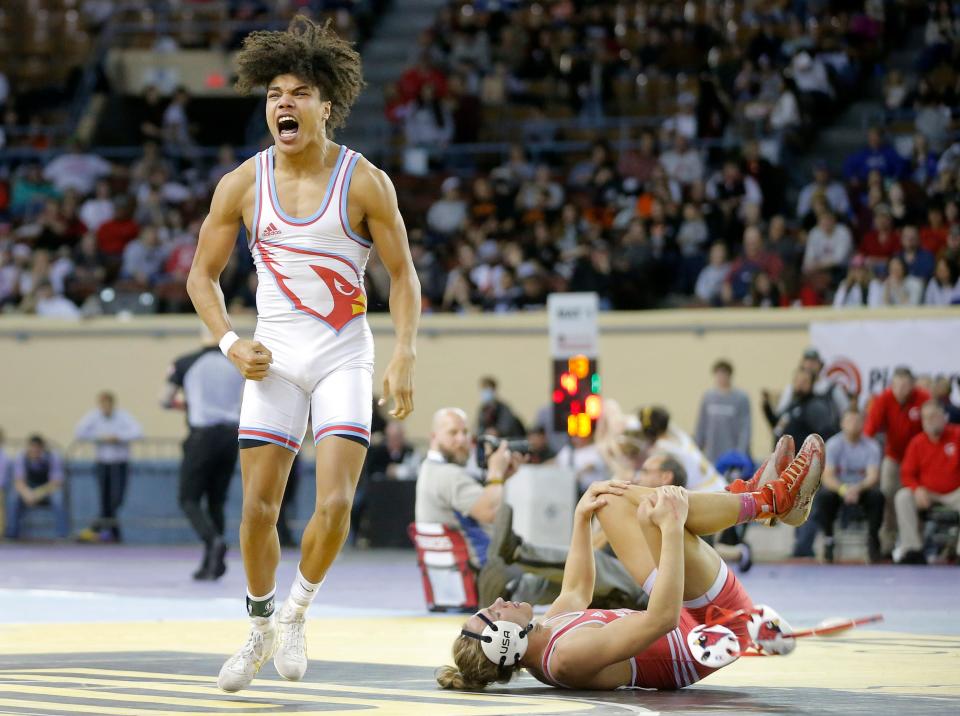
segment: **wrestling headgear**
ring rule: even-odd
[[[482,613],[478,612],[477,616],[485,622],[486,626],[480,634],[463,629],[461,635],[478,640],[485,655],[490,661],[502,667],[516,666],[524,655],[529,645],[527,634],[532,630],[533,624],[529,624],[525,628],[514,622],[502,620],[494,622]]]

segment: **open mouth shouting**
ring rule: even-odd
[[[280,114],[277,120],[278,135],[280,140],[288,143],[295,141],[299,130],[299,122],[292,114]]]

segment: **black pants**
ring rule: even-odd
[[[225,523],[224,510],[229,484],[235,470],[238,453],[237,429],[236,425],[217,425],[203,428],[192,428],[183,445],[183,459],[180,472],[179,504],[199,537],[208,544],[224,534]],[[206,511],[201,505],[201,500],[206,497]]]
[[[100,515],[95,524],[96,530],[109,530],[115,539],[120,539],[120,532],[117,519],[117,513],[124,499],[128,478],[128,463],[96,463],[96,471],[100,492]]]
[[[877,489],[862,490],[857,504],[863,509],[868,522],[868,538],[870,545],[878,546],[878,534],[883,519],[884,501],[884,495]],[[837,493],[823,488],[817,495],[815,509],[817,520],[826,537],[834,537],[834,527],[838,513],[845,503],[843,498]]]

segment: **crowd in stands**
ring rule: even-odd
[[[946,305],[960,302],[960,144],[955,116],[958,19],[951,5],[933,2],[924,21],[926,46],[909,77],[889,72],[883,92],[889,108],[915,107],[908,133],[895,123],[891,139],[878,127],[868,131],[865,146],[832,168],[819,157],[807,177],[805,146],[880,69],[900,25],[914,20],[909,2],[822,4],[800,2],[762,12],[750,4],[565,2],[451,2],[417,44],[416,61],[390,90],[386,114],[406,140],[405,153],[428,147],[428,177],[412,184],[397,165],[394,172],[428,311],[511,311],[542,308],[550,291],[596,291],[607,310],[670,306]],[[69,318],[119,310],[175,312],[190,310],[183,286],[212,187],[244,157],[226,146],[214,160],[197,151],[188,93],[178,89],[169,97],[150,90],[141,124],[143,154],[132,163],[106,160],[75,142],[41,162],[0,162],[0,309]],[[222,282],[231,311],[253,311],[256,279],[242,236]],[[465,142],[514,140],[504,158],[489,162],[435,150]],[[368,267],[368,304],[372,312],[386,308],[388,276],[374,255]],[[7,121],[16,122],[16,85],[0,96]],[[230,12],[259,19],[258,3],[238,3]],[[35,137],[11,136],[9,146],[40,148]],[[603,129],[610,118],[629,118],[612,133]]]

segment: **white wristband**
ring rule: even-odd
[[[230,348],[241,338],[232,330],[224,334],[219,343],[219,347],[222,353],[226,356],[228,356]]]

